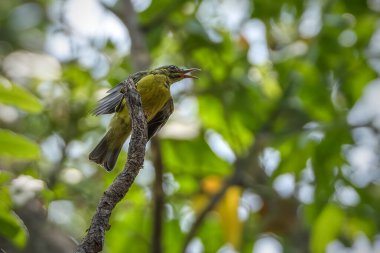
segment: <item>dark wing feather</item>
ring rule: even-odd
[[[115,112],[117,107],[121,104],[123,98],[123,94],[120,91],[123,86],[123,83],[121,83],[116,86],[108,91],[107,90],[108,95],[98,101],[96,108],[94,109],[92,113],[97,116],[103,114],[111,114]],[[134,82],[135,84],[143,77],[148,74],[148,71],[140,71],[130,76]]]
[[[173,99],[170,99],[163,107],[155,116],[153,119],[148,122],[148,140],[156,134],[154,133],[157,133],[167,121],[174,110],[174,106]]]
[[[122,99],[124,94],[120,93],[121,86],[117,85],[119,86],[114,87],[119,89],[120,90],[111,93],[106,96],[100,100],[99,100],[97,105],[95,109],[93,110],[93,114],[97,116],[103,114],[110,114],[115,112],[115,109]]]

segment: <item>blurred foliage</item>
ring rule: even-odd
[[[163,252],[180,252],[195,219],[222,188],[229,177],[234,179],[216,205],[203,219],[187,252],[266,252],[259,249],[259,243],[270,236],[282,246],[270,252],[304,252],[321,253],[352,247],[353,252],[364,252],[354,245],[364,236],[369,247],[376,247],[380,235],[379,110],[378,106],[380,61],[379,0],[359,1],[320,0],[314,1],[288,0],[273,2],[259,0],[133,1],[138,19],[153,66],[168,64],[200,68],[199,81],[178,83],[172,88],[177,109],[160,136],[164,169],[163,184],[165,199],[162,233]],[[39,202],[46,223],[60,228],[63,235],[81,241],[101,195],[124,165],[127,154],[121,154],[114,173],[107,173],[87,159],[88,154],[105,131],[109,117],[91,117],[90,111],[107,90],[134,72],[129,47],[131,43],[125,28],[125,1],[41,1],[0,1],[0,248],[12,252],[46,252],[32,250],[34,226],[25,215],[31,201]],[[104,252],[159,252],[151,249],[153,214],[153,182],[155,178],[152,156],[148,148],[145,165],[131,190],[114,211],[111,218],[111,228],[106,234]],[[371,97],[370,87],[377,92]]]

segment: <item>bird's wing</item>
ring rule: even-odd
[[[123,86],[123,83],[121,83],[116,86],[108,91],[107,90],[108,95],[98,101],[96,108],[94,109],[92,113],[97,116],[103,114],[111,114],[121,109],[123,99],[123,95],[120,91]],[[149,73],[146,71],[140,71],[130,76],[134,82],[136,84],[143,77]]]
[[[155,135],[156,131],[157,133],[167,121],[170,116],[173,113],[174,109],[174,105],[173,100],[171,97],[169,100],[163,107],[155,116],[153,119],[148,122],[148,140]]]

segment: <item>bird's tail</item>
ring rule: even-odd
[[[126,138],[115,138],[114,133],[110,129],[94,149],[89,155],[89,159],[103,166],[107,171],[111,171],[114,167],[116,163],[119,154],[124,143]]]

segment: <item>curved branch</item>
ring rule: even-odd
[[[143,164],[147,139],[147,122],[142,108],[140,95],[137,91],[132,79],[128,77],[127,81],[123,81],[124,87],[123,92],[125,100],[126,99],[132,123],[132,133],[128,153],[128,159],[121,173],[116,178],[109,188],[105,191],[99,203],[95,214],[92,219],[90,227],[86,236],[77,249],[76,253],[97,253],[103,249],[105,232],[110,229],[109,221],[112,211],[118,202],[120,202],[126,194],[137,176],[139,171]]]
[[[235,169],[233,175],[226,180],[221,188],[212,197],[204,208],[197,217],[185,239],[184,244],[182,251],[184,253],[192,239],[197,233],[199,228],[202,224],[208,213],[213,210],[216,205],[221,201],[229,187],[236,185],[246,187],[249,181],[252,184],[260,184],[261,182],[266,180],[266,176],[263,170],[259,169],[261,168],[259,163],[258,156],[264,147],[267,140],[266,134],[264,134],[266,127],[263,127],[259,132],[256,137],[256,139],[252,146],[250,147],[246,156],[240,158],[236,161],[234,165]]]

